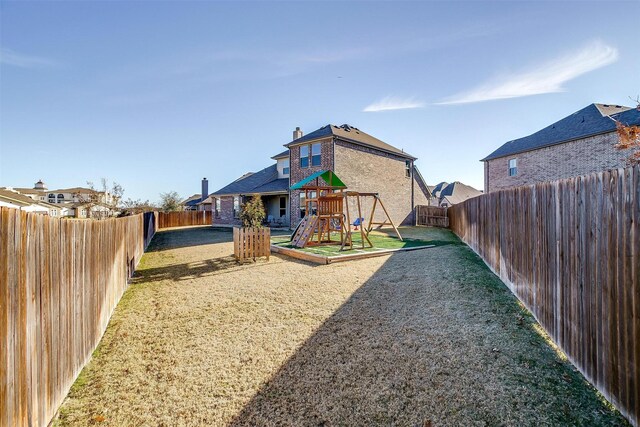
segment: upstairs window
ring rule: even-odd
[[[405,176],[408,178],[412,177],[411,176],[411,162],[410,160],[406,160],[405,163]]]
[[[513,158],[515,159],[510,159],[508,165],[508,170],[509,176],[516,176],[517,174],[517,159]]]
[[[290,173],[290,160],[288,159],[284,160],[283,161],[283,175],[289,175]]]
[[[309,145],[301,145],[300,148],[300,167],[303,168],[308,168],[309,166]]]
[[[321,143],[313,143],[315,144],[300,145],[300,168],[307,168],[311,166],[321,166]]]
[[[321,164],[321,143],[311,144],[311,165],[314,166],[320,166]]]

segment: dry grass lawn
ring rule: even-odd
[[[278,256],[253,264],[237,265],[232,258],[231,232],[209,228],[160,231],[139,267],[134,280],[116,310],[104,338],[61,409],[56,425],[163,426],[203,425],[296,426],[555,425],[626,425],[620,415],[610,408],[568,363],[560,358],[536,330],[537,325],[502,284],[471,251],[445,229],[404,229],[406,235],[438,242],[435,248],[331,265],[314,265]]]

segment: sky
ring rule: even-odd
[[[0,1],[0,186],[30,187],[40,178],[52,189],[80,186],[106,178],[125,187],[124,198],[158,201],[161,192],[176,191],[185,198],[200,191],[200,180],[207,176],[211,193],[249,171],[257,171],[273,163],[270,157],[282,151],[298,125],[306,134],[328,124],[350,124],[419,158],[416,164],[429,184],[458,181],[483,189],[483,164],[479,161],[507,141],[530,134],[594,102],[628,105],[640,94],[640,49],[637,36],[640,1],[622,2],[482,1],[462,2],[324,2],[102,1],[68,2]]]

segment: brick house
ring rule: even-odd
[[[640,125],[640,110],[618,105],[592,104],[531,135],[508,142],[483,159],[484,165],[484,183],[485,193],[506,188],[562,179],[625,166],[629,151],[617,150],[614,146],[618,141],[616,130],[616,121],[628,125]]]
[[[428,204],[430,195],[425,182],[414,163],[416,158],[401,150],[375,138],[356,128],[348,125],[337,126],[329,124],[306,135],[298,127],[293,134],[293,140],[284,146],[288,149],[272,157],[277,163],[255,173],[246,174],[211,195],[214,200],[214,222],[221,224],[239,224],[238,215],[240,206],[246,197],[255,194],[261,194],[271,223],[294,227],[305,214],[300,190],[288,190],[291,185],[321,170],[333,170],[347,186],[349,190],[364,192],[378,192],[395,224],[412,224],[415,204]]]

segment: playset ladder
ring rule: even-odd
[[[303,218],[292,240],[292,245],[299,248],[304,248],[307,244],[310,238],[313,234],[318,221],[318,217],[314,215],[308,215]]]

